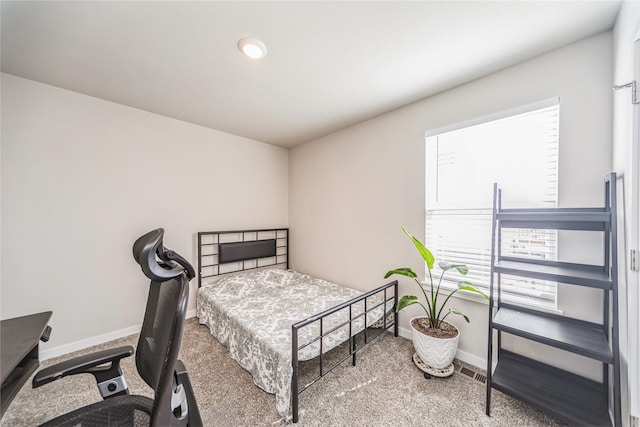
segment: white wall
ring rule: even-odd
[[[131,255],[132,244],[138,236],[159,226],[165,229],[165,246],[177,251],[195,263],[195,235],[198,231],[288,226],[288,152],[284,149],[45,85],[2,73],[2,228],[1,317],[6,318],[47,310],[53,310],[51,341],[42,347],[46,350],[70,350],[125,333],[133,333],[142,320],[149,284]],[[195,279],[192,283],[189,310],[195,309]]]
[[[640,418],[640,347],[638,338],[640,333],[640,319],[638,313],[640,309],[639,282],[638,273],[631,270],[628,258],[630,249],[638,249],[639,240],[638,205],[638,189],[640,185],[638,170],[633,171],[632,162],[633,156],[638,156],[639,143],[637,133],[634,151],[632,135],[634,115],[636,122],[640,122],[640,106],[633,107],[631,103],[631,89],[621,89],[614,93],[613,107],[614,115],[613,140],[613,167],[619,173],[618,188],[623,209],[619,214],[620,231],[619,252],[621,327],[621,356],[623,377],[629,379],[629,393],[623,393],[623,420],[627,420],[628,412]],[[625,84],[635,79],[640,84],[640,75],[634,75],[633,62],[634,40],[640,36],[640,2],[627,2],[622,3],[614,31],[614,84],[619,85]],[[640,48],[636,46],[638,70],[640,74]],[[633,191],[633,182],[635,182],[635,195]],[[632,212],[634,204],[636,212]]]
[[[612,33],[606,32],[555,51],[293,149],[290,154],[290,220],[293,268],[364,290],[383,284],[383,275],[389,268],[423,264],[399,226],[404,225],[415,235],[424,236],[425,183],[424,136],[426,131],[553,97],[559,96],[561,105],[559,196],[561,206],[601,206],[604,198],[603,176],[611,171],[612,93]],[[454,305],[471,317],[471,324],[455,323],[463,330],[459,349],[468,361],[483,365],[486,358],[487,306],[459,298]],[[573,288],[560,291],[559,308],[573,316],[588,319],[600,319],[599,296]],[[560,358],[560,365],[587,376],[600,377],[599,365],[586,360],[575,362],[565,358],[565,353],[518,342],[514,343],[543,360]],[[574,248],[589,257],[601,248],[583,246],[564,250],[562,256],[574,259]],[[401,327],[408,329],[408,320],[418,310],[401,313]],[[402,280],[401,293],[415,292],[410,281]]]

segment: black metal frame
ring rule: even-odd
[[[620,357],[619,353],[617,219],[616,173],[605,176],[605,198],[603,207],[534,209],[502,209],[502,191],[494,184],[493,203],[490,298],[489,307],[486,397],[485,413],[490,415],[492,389],[497,389],[547,411],[571,424],[594,423],[600,425],[609,424],[609,410],[613,411],[613,426],[621,425]],[[501,274],[513,274],[603,290],[602,323],[595,323],[542,312],[503,302],[501,296]],[[527,260],[502,255],[501,232],[502,228],[530,228],[603,232],[603,261],[597,265]],[[502,333],[515,335],[602,362],[602,383],[590,380],[561,369],[535,361],[504,349],[502,343]],[[529,378],[535,376],[536,387],[526,388]],[[493,370],[493,354],[497,356],[497,368]],[[494,330],[497,334],[496,346],[493,342]],[[502,360],[506,367],[499,373]],[[609,394],[610,388],[614,396],[611,403]],[[554,389],[562,392],[551,397]],[[517,316],[521,319],[518,324],[513,321]]]
[[[394,281],[297,323],[292,325],[292,366],[293,370],[291,391],[292,414],[294,423],[298,422],[298,395],[304,391],[349,358],[352,357],[352,366],[356,366],[356,352],[366,347],[388,329],[394,327],[394,336],[398,337],[398,314],[395,309],[398,301],[398,282]],[[349,326],[349,353],[326,369],[324,367],[323,338],[347,325]],[[319,374],[300,388],[298,374],[299,368],[298,351],[316,342],[319,341],[320,348],[319,355]],[[364,325],[368,325],[367,316],[370,312],[379,308],[383,306],[382,328],[372,337],[368,337],[367,328],[363,325],[364,345],[358,348],[356,344],[356,335],[353,330],[353,322],[364,316]],[[325,332],[323,328],[323,319],[330,315],[348,308],[349,314],[349,320],[340,324]],[[300,329],[318,321],[320,325],[320,334],[301,345],[298,345],[299,337],[298,333]],[[383,293],[383,301],[370,308],[367,307],[368,303],[367,299]],[[364,300],[364,312],[354,315],[352,306]],[[387,291],[393,287],[393,295],[389,296]],[[388,313],[393,313],[393,321],[389,320]]]
[[[291,325],[292,335],[291,359],[293,371],[291,385],[291,403],[293,423],[299,422],[299,394],[308,388],[348,359],[352,358],[352,366],[356,365],[356,352],[365,348],[386,331],[393,327],[394,336],[398,337],[398,314],[395,310],[398,302],[398,281],[393,281],[336,306]],[[198,287],[202,286],[203,280],[224,274],[273,266],[283,266],[288,269],[288,250],[289,228],[271,229],[206,232],[198,232]],[[242,263],[241,267],[234,270],[221,272],[218,257],[219,252],[217,246],[221,244],[220,236],[236,235],[236,237],[243,236],[235,242],[246,243],[247,248],[252,251],[252,242],[268,240],[259,237],[268,233],[276,235],[276,255],[262,259],[276,258],[271,262],[259,264],[259,259],[255,259],[255,264],[247,266],[245,262],[253,260],[240,254],[234,263]],[[329,366],[325,367],[326,352],[323,352],[323,338],[346,326],[349,327],[348,354]],[[318,341],[320,346],[319,357],[319,374],[303,385],[299,384],[299,366],[298,351]],[[349,320],[333,327],[328,331],[323,330],[323,319],[341,310],[349,310]],[[312,338],[305,343],[299,344],[299,329],[319,321],[319,335]],[[380,324],[379,331],[372,336],[367,318],[373,310],[378,310],[382,307],[383,317],[375,323]],[[382,296],[382,301],[369,308],[368,298]],[[365,343],[358,348],[356,344],[356,335],[362,333]],[[364,310],[360,313],[354,314],[353,306],[359,303],[364,305]],[[359,321],[363,316],[362,331],[354,331],[354,322]],[[203,237],[212,235],[212,242],[203,242]],[[203,253],[203,247],[213,246],[210,252]],[[203,257],[209,261],[209,256],[212,262],[203,264]],[[203,269],[212,270],[203,276]]]
[[[203,280],[225,274],[273,266],[280,266],[287,270],[289,261],[288,254],[289,228],[275,228],[273,229],[264,229],[223,231],[197,232],[198,274],[198,287],[202,286]],[[276,240],[275,253],[271,256],[258,258],[238,256],[238,259],[227,263],[219,261],[219,246],[229,243],[240,244],[245,244],[250,253],[253,242],[259,244],[270,240]],[[220,266],[234,263],[238,268],[220,272]],[[205,236],[211,236],[211,242],[203,242]],[[233,236],[237,238],[224,242],[220,241]],[[255,261],[254,265],[246,265],[250,261]],[[204,254],[204,248],[212,248]],[[203,270],[207,270],[207,274],[203,274]]]

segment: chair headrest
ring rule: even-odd
[[[134,258],[141,268],[144,274],[153,281],[163,282],[178,276],[184,271],[190,281],[195,275],[195,271],[192,265],[184,258],[175,252],[167,249],[163,245],[163,239],[164,229],[158,228],[147,233],[137,239],[133,245],[133,254]]]

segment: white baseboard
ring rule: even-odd
[[[411,331],[405,328],[399,327],[399,336],[410,340],[412,339],[411,332]]]
[[[470,353],[462,351],[458,349],[456,353],[456,358],[461,361],[469,364],[479,369],[486,370],[486,359],[482,358]]]
[[[141,324],[133,326],[104,334],[63,345],[40,351],[40,360],[45,360],[80,350],[96,345],[131,335],[140,333],[141,329]]]
[[[474,366],[480,369],[486,369],[486,359],[482,358],[470,353],[462,351],[458,349],[456,353],[456,359]],[[399,335],[404,338],[411,340],[411,331],[405,328],[399,327]]]
[[[41,361],[73,352],[110,341],[131,335],[140,333],[141,329],[141,325],[137,325],[111,332],[82,340],[40,351],[40,359]],[[188,319],[196,316],[196,309],[187,311],[186,318]]]

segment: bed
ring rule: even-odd
[[[397,315],[395,311],[398,295],[397,280],[368,292],[364,293],[288,269],[288,251],[289,229],[270,229],[198,233],[198,273],[197,316],[200,323],[208,326],[212,335],[228,348],[231,357],[252,375],[255,384],[267,392],[276,395],[276,411],[286,419],[292,418],[294,423],[298,421],[298,395],[349,358],[355,366],[356,353],[367,346],[383,333],[390,329],[398,336]],[[301,362],[314,359],[317,370],[301,384],[300,368]]]

